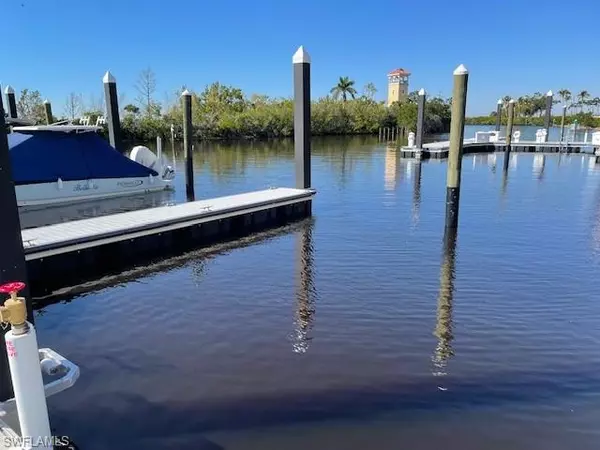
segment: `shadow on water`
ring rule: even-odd
[[[198,434],[226,430],[241,430],[338,419],[368,419],[380,414],[392,412],[402,421],[419,420],[420,414],[449,411],[458,413],[479,408],[497,407],[507,404],[546,404],[552,401],[600,389],[599,367],[588,367],[566,372],[502,372],[493,377],[475,378],[467,380],[447,378],[447,391],[441,392],[432,379],[413,382],[389,382],[385,380],[365,386],[345,386],[335,389],[309,391],[302,393],[282,393],[241,398],[229,401],[211,400],[206,399],[198,402],[153,402],[142,396],[124,392],[119,393],[119,403],[110,405],[101,397],[88,399],[94,405],[77,412],[77,424],[86,424],[86,428],[78,427],[78,432],[86,434],[94,442],[100,443],[109,438],[124,444],[129,440],[136,443],[142,435],[144,440],[154,444],[143,448],[161,448],[175,435],[178,439],[193,435],[195,444],[200,440],[198,448],[220,448],[213,443],[197,438]],[[109,437],[105,430],[111,430]]]

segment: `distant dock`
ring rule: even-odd
[[[275,227],[310,216],[312,199],[316,193],[313,189],[277,188],[235,195],[92,218],[23,230],[22,236],[30,283],[33,288],[43,286],[44,291],[36,291],[33,295],[42,295],[59,288],[73,285],[130,267],[142,262],[207,246],[216,242],[245,236],[251,233]]]
[[[511,143],[511,151],[514,152],[569,153],[586,153],[593,154],[600,146],[584,142],[550,142],[520,141]],[[399,148],[402,157],[412,158],[433,159],[444,159],[448,157],[449,149],[449,141],[440,141],[431,143],[423,144],[423,148],[409,147],[404,146]],[[473,139],[465,139],[463,146],[463,154],[482,153],[487,153],[505,150],[506,143],[502,141],[498,142],[477,142]]]

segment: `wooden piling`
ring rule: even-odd
[[[552,116],[551,115],[553,103],[553,94],[551,90],[546,94],[546,107],[545,112],[544,127],[546,131],[545,142],[548,142],[550,129],[551,121]]]
[[[496,122],[495,131],[500,131],[501,127],[502,112],[502,108],[503,102],[500,98],[497,102],[496,118]]]
[[[16,98],[14,89],[8,84],[5,89],[6,98],[8,109],[8,118],[17,118],[18,116],[16,102]]]
[[[189,201],[195,200],[194,184],[193,161],[193,154],[192,135],[193,131],[192,124],[192,95],[187,89],[181,94],[183,114],[183,128],[184,148],[185,170],[186,194]]]
[[[49,125],[53,123],[54,121],[51,104],[49,100],[46,99],[44,102],[45,119],[47,124]]]
[[[567,105],[563,105],[563,110],[561,120],[561,128],[560,141],[562,142],[564,138],[565,122],[567,109]]]
[[[311,62],[310,55],[301,45],[293,56],[292,61],[293,65],[294,91],[294,144],[295,150],[296,184],[296,188],[311,188],[311,128],[310,117],[311,113],[310,96],[310,70]]]
[[[0,284],[13,281],[19,281],[28,282],[19,215],[14,184],[10,162],[8,139],[7,140],[5,114],[2,99],[0,95],[0,208],[2,215],[0,222],[0,236],[2,236],[2,249],[0,253]],[[10,375],[4,341],[4,329],[0,326],[0,402],[12,397],[12,389],[10,381]],[[19,294],[26,298],[26,302],[29,322],[33,322],[32,306],[28,287]],[[0,296],[0,305],[4,304],[5,298]]]
[[[120,123],[117,88],[115,78],[108,70],[103,78],[105,98],[105,102],[107,114],[106,121],[108,126],[109,138],[110,144],[117,150],[122,153],[124,149],[122,144],[121,127]]]
[[[445,225],[446,228],[456,229],[458,225],[459,202],[464,131],[467,92],[468,78],[468,71],[465,66],[461,64],[455,70],[453,74],[454,78],[454,82],[452,100],[451,121],[447,176],[446,208]]]
[[[416,144],[416,149],[422,149],[423,140],[424,132],[425,104],[426,100],[426,93],[424,89],[420,89],[418,92],[418,99],[417,103],[418,107],[417,114],[417,121]]]
[[[506,132],[506,140],[504,160],[503,165],[503,169],[505,172],[508,170],[511,148],[512,138],[512,134],[514,118],[514,106],[515,102],[514,99],[510,99],[508,106],[508,113]]]

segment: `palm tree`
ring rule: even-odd
[[[337,101],[341,95],[343,102],[347,101],[347,96],[350,95],[354,99],[357,94],[356,90],[353,86],[355,82],[347,77],[340,77],[337,85],[332,88],[330,92]]]
[[[561,97],[563,104],[565,104],[570,100],[572,96],[571,92],[567,89],[562,89],[558,91],[558,95]]]
[[[587,104],[587,100],[590,96],[589,92],[585,90],[582,90],[577,96],[579,100],[579,104],[581,105],[581,111],[583,111],[583,106]]]

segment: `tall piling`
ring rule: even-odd
[[[546,93],[546,107],[545,112],[544,127],[546,131],[545,138],[545,142],[548,142],[551,122],[552,118],[553,94],[551,90]]]
[[[468,69],[462,64],[455,69],[453,74],[454,82],[452,100],[450,136],[447,177],[446,207],[445,224],[446,228],[456,229],[458,225],[459,202],[460,196],[460,187],[464,132],[468,78]]]
[[[194,200],[195,196],[194,187],[193,158],[192,133],[193,133],[192,122],[192,95],[187,89],[181,94],[183,114],[183,127],[185,170],[186,194],[189,201]]]
[[[13,281],[19,281],[28,282],[27,277],[26,265],[21,234],[21,230],[15,189],[10,162],[8,139],[3,102],[0,95],[0,208],[2,215],[0,222],[0,234],[2,238],[2,249],[0,253],[0,284]],[[12,397],[12,389],[10,381],[10,375],[4,340],[5,329],[0,326],[0,402]],[[33,322],[32,304],[28,289],[20,293],[26,298],[26,302],[29,322]],[[5,298],[0,298],[0,305],[4,303]]]
[[[502,107],[503,103],[502,99],[497,100],[496,119],[495,131],[500,131],[501,127],[502,111]]]
[[[117,150],[122,153],[124,150],[122,143],[121,127],[119,113],[118,96],[115,76],[114,77],[108,70],[103,78],[104,91],[105,95],[106,115],[107,113],[106,121],[108,126],[109,140],[110,144]]]
[[[311,113],[310,96],[310,70],[311,60],[307,51],[301,45],[292,57],[293,67],[294,89],[294,146],[295,150],[296,188],[306,189],[311,187],[311,128],[310,117]]]
[[[54,120],[52,112],[52,107],[50,101],[46,99],[43,103],[44,103],[45,120],[48,125],[53,124]]]
[[[506,139],[505,152],[503,165],[503,169],[506,173],[507,169],[508,171],[511,148],[512,138],[512,134],[514,118],[514,106],[515,102],[514,99],[510,99],[508,106],[507,116]]]
[[[18,116],[16,102],[16,98],[14,89],[8,84],[5,89],[6,98],[8,109],[8,118],[17,118]]]
[[[418,95],[417,106],[418,106],[417,113],[416,143],[416,149],[422,149],[424,133],[425,104],[426,102],[426,93],[423,88],[418,91]]]
[[[563,105],[563,108],[561,120],[561,128],[560,141],[562,142],[564,139],[565,122],[567,109],[567,105]]]

